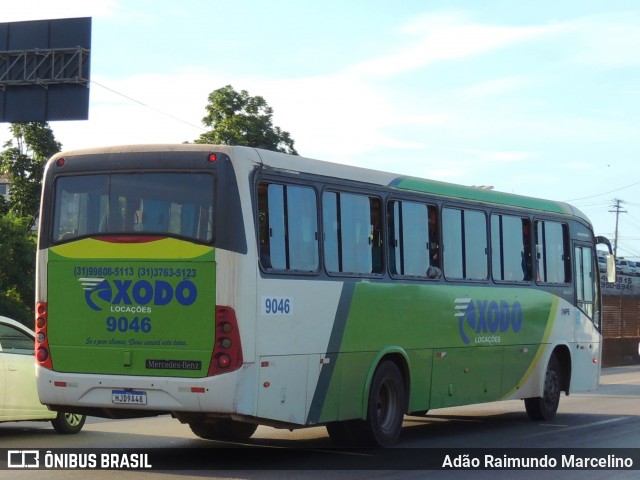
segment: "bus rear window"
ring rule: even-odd
[[[51,240],[55,243],[76,238],[104,234],[154,234],[176,236],[206,243],[211,242],[213,237],[213,219],[214,177],[207,173],[154,173],[106,174],[57,177],[55,184],[55,206]]]

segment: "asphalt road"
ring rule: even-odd
[[[56,434],[49,424],[32,422],[0,424],[0,449],[69,449],[73,452],[110,452],[112,448],[136,455],[148,449],[164,449],[151,460],[156,463],[153,470],[91,471],[91,478],[134,479],[240,478],[244,479],[333,478],[364,479],[379,478],[390,479],[399,478],[514,479],[552,478],[583,479],[640,479],[640,365],[604,369],[598,392],[562,397],[557,417],[549,422],[533,422],[528,419],[521,400],[436,410],[423,417],[406,417],[403,431],[397,446],[386,450],[341,450],[333,448],[323,426],[292,431],[261,427],[247,444],[205,441],[195,436],[188,427],[167,416],[153,418],[115,421],[90,417],[81,434],[68,436]],[[615,449],[606,451],[623,458],[630,453],[636,460],[636,471],[621,471],[602,469],[549,471],[533,470],[425,470],[429,465],[438,464],[448,455],[449,460],[480,457],[488,452],[500,460],[505,453],[510,458],[514,452],[527,452],[531,447],[539,457],[547,453],[552,457],[563,453],[589,452],[575,449]],[[0,470],[0,478],[31,478],[64,479],[87,478],[88,471],[71,470],[27,471],[26,470]],[[191,470],[189,466],[199,463],[206,465],[199,470]],[[183,470],[173,470],[175,461]],[[157,470],[158,464],[169,470]],[[413,465],[417,469],[405,470]]]

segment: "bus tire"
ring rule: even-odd
[[[537,421],[544,421],[552,419],[556,414],[559,404],[562,388],[561,370],[557,356],[553,353],[549,360],[545,376],[543,395],[539,397],[525,398],[525,404],[526,412],[531,419]]]
[[[404,383],[402,375],[398,367],[393,361],[388,360],[381,363],[375,371],[371,384],[368,400],[367,418],[363,426],[363,440],[370,445],[384,447],[393,445],[399,437],[402,426],[406,404]]]
[[[52,425],[56,432],[63,434],[75,434],[81,431],[86,420],[86,416],[84,415],[64,412],[58,412],[56,418],[51,421]]]
[[[218,420],[208,423],[201,422],[195,423],[189,423],[190,428],[194,434],[204,439],[210,440],[233,441],[246,441],[254,434],[258,426],[257,424],[239,422],[232,420]]]

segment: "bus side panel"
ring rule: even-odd
[[[555,319],[555,296],[538,290],[473,286],[454,286],[363,282],[354,284],[352,297],[348,300],[347,317],[343,322],[337,317],[332,335],[333,343],[339,343],[336,366],[329,384],[319,386],[332,394],[333,402],[318,417],[323,421],[335,420],[333,403],[338,394],[340,420],[345,418],[344,411],[352,418],[364,418],[366,411],[357,412],[355,401],[345,399],[342,391],[348,383],[350,391],[366,396],[366,383],[361,374],[362,365],[352,360],[365,351],[373,361],[378,353],[393,345],[406,352],[419,352],[421,356],[433,348],[432,362],[417,362],[421,369],[413,370],[415,362],[410,362],[410,409],[415,410],[496,400],[520,386],[531,373],[532,359],[540,355]],[[518,351],[523,348],[526,354],[509,355],[509,364],[502,364],[505,347]],[[366,371],[371,371],[376,365],[369,365]]]
[[[578,367],[571,370],[573,371],[570,388],[571,393],[576,392],[592,391],[597,389],[601,366],[602,351],[601,337],[592,321],[582,312],[576,308],[575,316],[576,345],[571,349],[572,355],[572,360]]]
[[[511,368],[511,365],[518,364],[522,364],[535,365],[536,355],[540,350],[539,345],[524,345],[508,346],[504,348],[504,365],[502,375],[503,379],[500,398],[506,398],[513,392],[518,392],[522,393],[522,389],[525,383],[528,378],[526,374],[522,376],[522,372]]]
[[[429,409],[430,405],[429,401],[432,388],[432,377],[431,373],[433,368],[434,356],[433,349],[418,349],[406,351],[409,357],[409,371],[411,382],[411,386],[409,394],[408,411],[411,412],[425,411]]]
[[[310,361],[316,360],[319,365],[319,355],[291,355],[287,356],[266,356],[260,357],[260,388],[258,392],[258,408],[257,413],[258,417],[298,424],[304,424],[307,410],[307,375]]]
[[[258,280],[256,301],[253,305],[256,322],[255,346],[259,372],[256,413],[259,417],[301,424],[318,422],[317,416],[309,415],[318,388],[322,389],[328,386],[328,378],[334,376],[335,357],[330,346],[332,333],[340,303],[342,282],[326,281],[307,281],[294,278],[283,279],[272,277]],[[327,395],[327,406],[331,405],[331,397]],[[339,393],[339,386],[334,390]]]
[[[498,400],[501,395],[501,372],[503,368],[503,347],[469,347],[465,348],[453,348],[442,351],[436,350],[434,361],[433,382],[430,408],[436,408],[493,401]]]
[[[570,392],[583,392],[597,389],[600,372],[601,345],[600,334],[591,321],[579,309],[563,299],[556,298],[549,315],[548,331],[544,336],[544,344],[536,349],[536,354],[532,355],[532,348],[523,353],[528,356],[533,356],[528,371],[516,385],[505,384],[504,398],[517,399],[541,396],[543,392],[547,366],[551,355],[558,349],[569,354],[560,358],[561,362],[568,362],[567,368],[570,375]],[[515,352],[514,355],[519,356],[522,352]]]

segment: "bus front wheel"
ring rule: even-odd
[[[247,441],[255,432],[258,425],[249,423],[238,422],[233,420],[218,420],[210,423],[199,422],[189,423],[192,432],[203,439],[211,440],[234,441]]]
[[[556,355],[552,354],[549,361],[546,372],[543,393],[542,397],[534,397],[524,399],[526,411],[530,418],[537,421],[552,419],[556,414],[559,404],[562,389],[560,365]]]

